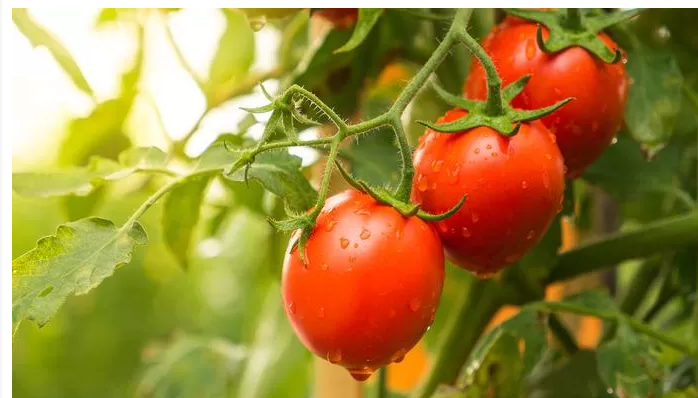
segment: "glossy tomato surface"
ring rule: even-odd
[[[538,46],[536,40],[537,25],[514,18],[508,18],[483,41],[482,45],[493,60],[505,86],[528,74],[532,75],[528,84],[512,103],[514,107],[525,109],[536,109],[551,105],[571,96],[575,99],[541,121],[554,133],[568,169],[567,174],[568,178],[576,178],[595,160],[601,155],[621,126],[627,94],[628,82],[624,61],[616,64],[606,64],[581,47],[572,47],[551,55],[545,54]],[[484,100],[486,96],[486,75],[480,63],[476,59],[472,65],[464,89],[467,98]],[[618,46],[603,33],[601,37],[609,48],[615,50]],[[547,39],[548,31],[544,29],[543,36]]]
[[[455,263],[483,277],[491,276],[505,266],[517,261],[540,240],[561,208],[564,191],[564,167],[562,157],[552,134],[539,122],[523,125],[516,136],[506,137],[487,127],[478,127],[462,133],[448,134],[427,129],[414,155],[415,175],[412,195],[415,202],[420,203],[423,209],[431,213],[440,213],[452,208],[465,194],[467,199],[459,211],[451,217],[435,223],[448,257]],[[458,119],[467,113],[462,110],[451,110],[436,123],[447,123]]]
[[[420,339],[432,322],[439,302],[444,278],[444,254],[438,235],[432,227],[417,217],[404,217],[391,207],[378,203],[368,195],[351,190],[329,197],[306,246],[308,265],[302,264],[297,247],[287,254],[283,265],[282,290],[286,313],[296,333],[305,346],[317,355],[331,362],[346,367],[357,380],[365,380],[376,369],[392,362],[398,362]]]

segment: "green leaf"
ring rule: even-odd
[[[138,222],[118,228],[110,221],[98,218],[89,218],[59,226],[55,235],[42,238],[37,243],[37,247],[12,261],[12,317],[14,331],[23,319],[31,319],[41,327],[54,315],[70,294],[85,294],[113,274],[116,267],[130,262],[134,245],[147,243],[147,234]]]
[[[210,65],[208,79],[206,83],[207,96],[212,104],[217,104],[224,102],[229,88],[235,85],[245,77],[254,60],[255,50],[254,34],[243,12],[236,9],[222,9],[226,22],[226,28],[219,41],[217,50]]]
[[[214,398],[227,396],[229,387],[236,374],[239,370],[247,354],[245,348],[234,344],[224,339],[182,334],[177,334],[172,341],[166,343],[152,344],[144,350],[147,354],[145,368],[136,389],[135,397],[159,397],[182,398],[193,397]]]
[[[548,368],[531,382],[529,397],[542,398],[556,398],[560,397],[571,398],[598,398],[613,397],[607,393],[606,387],[600,378],[597,363],[597,354],[592,351],[580,350],[567,360]]]
[[[358,18],[351,37],[343,46],[333,52],[338,53],[347,52],[352,50],[359,46],[368,36],[380,17],[383,13],[384,9],[368,8],[360,8],[358,12]]]
[[[499,331],[484,349],[485,353],[481,360],[475,361],[466,371],[467,375],[464,398],[508,398],[523,397],[522,392],[524,377],[524,365],[519,350],[519,338],[505,331]]]
[[[144,147],[142,148],[133,148],[120,154],[118,163],[111,160],[99,157],[92,157],[87,167],[74,167],[45,172],[27,172],[13,173],[12,182],[14,191],[23,196],[46,197],[64,196],[73,194],[81,196],[88,195],[105,182],[117,180],[132,174],[137,171],[145,171],[162,168],[166,163],[166,154],[156,147]]]
[[[25,8],[12,8],[12,18],[17,28],[30,42],[35,47],[42,46],[46,47],[53,57],[67,74],[76,86],[79,89],[94,99],[95,94],[72,56],[59,40],[55,38],[52,34],[34,21]]]
[[[315,202],[317,194],[301,171],[301,159],[283,150],[265,151],[257,156],[247,172],[247,178],[256,180],[269,191],[284,199],[292,210],[300,212],[309,209]],[[245,168],[243,167],[225,176],[232,181],[245,181]]]
[[[627,68],[630,78],[633,83],[629,90],[625,116],[626,123],[633,138],[645,146],[650,152],[655,152],[668,142],[673,130],[677,115],[681,106],[683,78],[681,71],[672,53],[654,49],[641,48],[630,52]]]
[[[660,396],[662,392],[662,383],[664,372],[653,353],[656,348],[647,338],[638,334],[624,324],[620,324],[615,338],[610,342],[602,345],[597,351],[597,358],[600,375],[608,388],[613,390],[618,397],[639,397]]]
[[[240,158],[240,154],[229,150],[225,146],[224,142],[217,142],[213,144],[202,153],[194,169],[194,172],[202,172],[219,170],[222,171],[230,166]]]
[[[169,248],[183,267],[188,269],[188,262],[189,252],[194,231],[199,219],[200,212],[200,208],[204,198],[204,194],[211,179],[209,176],[189,179],[177,186],[169,193],[164,202],[163,217],[162,221],[163,225],[165,241]]]

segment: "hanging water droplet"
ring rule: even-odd
[[[343,237],[341,238],[340,239],[340,246],[343,248],[341,249],[346,249],[350,243],[349,240]]]
[[[421,305],[421,301],[417,298],[412,298],[409,303],[409,307],[412,312],[416,312],[420,309]]]
[[[260,16],[252,17],[248,18],[248,21],[250,26],[252,30],[256,32],[261,30],[266,25],[267,21],[266,16],[262,15]]]
[[[370,231],[367,229],[363,229],[360,235],[360,238],[363,240],[369,239],[371,236],[371,231]]]
[[[463,227],[461,233],[463,237],[467,238],[471,237],[471,233],[467,227]]]
[[[328,352],[326,357],[329,362],[335,364],[342,360],[342,355],[341,350],[338,349],[333,351]]]
[[[399,363],[403,361],[405,356],[407,352],[407,350],[403,349],[401,349],[392,355],[390,361],[394,363]]]
[[[373,370],[369,368],[365,367],[367,368],[355,369],[348,369],[348,370],[350,374],[355,380],[360,381],[364,381],[368,379],[373,374]]]
[[[527,41],[526,45],[525,54],[527,59],[530,60],[534,58],[536,54],[536,46],[535,42],[531,39]]]

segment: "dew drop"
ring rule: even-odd
[[[480,148],[476,148],[474,151],[475,154],[479,154],[480,152]]]
[[[433,182],[431,185],[431,189],[434,190],[436,190],[437,184],[436,186],[436,182]]]
[[[471,237],[471,233],[467,227],[463,227],[461,233],[463,237],[467,238]]]
[[[528,40],[526,44],[525,54],[527,59],[530,60],[534,58],[536,54],[536,45],[533,40]]]
[[[341,239],[340,237],[340,246],[343,248],[341,249],[346,249],[350,243],[348,239],[342,237]]]
[[[521,185],[523,189],[527,189],[528,183],[527,185],[527,180],[526,182],[525,180],[521,182]]]
[[[399,363],[403,361],[406,354],[406,350],[405,349],[401,349],[396,352],[396,353],[392,355],[390,361],[394,363]]]
[[[355,380],[360,381],[364,381],[368,379],[373,374],[373,370],[369,368],[365,367],[367,368],[353,369],[348,369],[348,370],[350,374]]]
[[[497,158],[498,156],[498,154],[493,152],[491,155],[492,158]]]
[[[492,149],[492,145],[490,144],[489,143],[486,147],[487,150],[491,150]]]
[[[545,156],[547,160],[552,160],[552,155],[548,153],[545,155]]]
[[[552,134],[550,134],[550,138],[553,143],[556,143],[556,135]]]
[[[328,232],[331,232],[334,228],[337,223],[337,221],[333,219],[330,219],[325,226],[325,230]]]
[[[436,161],[432,161],[431,165],[432,169],[432,171],[437,172],[439,172],[444,163],[444,161],[442,160],[434,160]]]
[[[321,270],[326,271],[330,268],[329,267],[327,263],[323,263],[321,266]]]
[[[331,363],[335,364],[342,360],[342,355],[341,350],[337,349],[338,350],[331,351],[327,353],[327,360]]]
[[[398,227],[395,231],[395,236],[397,240],[401,239],[402,235],[402,229]]]
[[[543,180],[544,186],[547,190],[550,186],[550,179],[548,174],[546,173],[545,172]]]
[[[438,226],[439,231],[444,234],[448,232],[448,227],[443,223],[439,223]]]
[[[295,314],[296,312],[296,308],[293,302],[289,303],[288,309],[291,314]]]
[[[365,208],[361,208],[354,211],[355,214],[360,215],[371,215],[371,211]]]
[[[459,178],[459,167],[456,167],[456,168],[452,170],[449,172],[447,172],[448,182],[452,185],[457,183]]]
[[[421,192],[423,192],[427,190],[428,186],[428,182],[425,176],[424,175],[420,175],[417,182],[417,189]]]
[[[479,215],[477,213],[473,212],[471,216],[472,220],[473,223],[477,223],[479,220]]]
[[[358,248],[359,246],[358,242],[355,242],[353,246],[354,248]]]
[[[611,145],[613,145],[617,144],[618,140],[617,137],[614,136],[611,142]]]
[[[534,235],[535,237],[535,232],[532,228],[531,230],[529,230],[526,236],[526,239],[529,240],[533,239]]]
[[[325,317],[325,308],[321,306],[321,308],[320,306],[317,313],[317,317],[320,319],[324,319]]]
[[[413,298],[409,303],[409,307],[412,312],[416,312],[420,309],[421,305],[421,301],[419,299],[415,298]]]
[[[367,229],[363,229],[360,235],[360,238],[363,240],[369,239],[371,236],[371,231],[370,231]]]

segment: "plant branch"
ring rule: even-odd
[[[628,259],[637,258],[661,251],[693,244],[698,241],[698,211],[693,211],[685,214],[664,219],[647,224],[635,230],[613,234],[603,239],[580,245],[559,255],[556,264],[553,268],[547,282],[552,283],[573,278],[577,276],[608,267]]]
[[[556,339],[567,353],[569,355],[576,353],[579,349],[577,345],[575,340],[569,331],[556,314],[550,314],[548,318],[548,325],[551,331]]]

